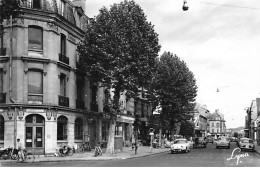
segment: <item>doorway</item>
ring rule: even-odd
[[[26,122],[25,126],[26,130],[25,135],[25,146],[28,151],[29,152],[36,155],[43,155],[44,153],[44,117],[43,117],[39,115],[33,114],[26,117]]]

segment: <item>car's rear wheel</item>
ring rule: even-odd
[[[218,146],[216,144],[216,149],[218,149]]]

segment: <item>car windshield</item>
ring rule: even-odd
[[[253,143],[253,141],[248,139],[244,139],[240,142],[245,143]]]
[[[174,144],[179,144],[186,143],[186,140],[178,140],[174,141]]]

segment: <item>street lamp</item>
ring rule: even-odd
[[[185,0],[184,1],[183,8],[182,6],[183,11],[187,11],[189,8],[187,4],[187,1]]]

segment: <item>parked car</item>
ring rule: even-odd
[[[216,148],[225,147],[229,149],[230,147],[230,142],[229,138],[225,136],[221,136],[221,138],[220,136],[216,142],[215,141],[216,145]]]
[[[183,138],[179,138],[179,139],[174,140],[174,142],[171,146],[171,152],[172,154],[178,152],[184,152],[186,153],[190,151],[190,144],[189,144],[187,139]]]
[[[242,150],[251,150],[253,153],[255,149],[255,146],[253,140],[249,138],[241,138],[239,142],[239,148]]]
[[[195,139],[194,137],[193,148],[203,148],[201,147],[206,148],[207,142],[205,137],[196,137]]]
[[[214,140],[212,136],[208,136],[207,139],[207,143],[212,143],[213,145]]]

